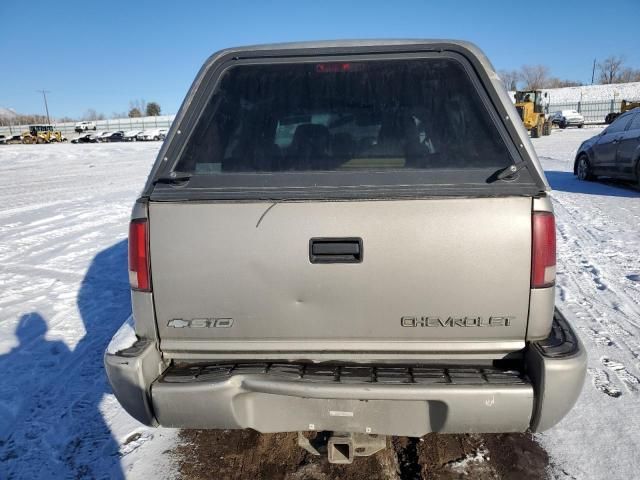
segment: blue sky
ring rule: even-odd
[[[640,0],[525,2],[501,1],[399,1],[333,1],[173,1],[76,1],[42,2],[33,0],[28,2],[0,1],[0,42],[2,54],[0,65],[0,107],[10,107],[22,113],[39,113],[43,111],[42,98],[35,90],[47,88],[51,115],[79,117],[90,107],[107,115],[128,110],[129,100],[139,98],[160,103],[164,114],[176,112],[195,74],[206,57],[218,49],[246,44],[301,40],[352,38],[458,38],[472,41],[482,48],[498,69],[518,68],[524,63],[549,65],[553,76],[590,82],[592,62],[612,54],[624,55],[629,66],[640,68],[640,39],[627,20],[640,18]],[[538,12],[530,5],[540,5]]]

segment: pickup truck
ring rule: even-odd
[[[129,270],[135,335],[105,353],[106,370],[115,395],[127,412],[144,424],[179,428],[254,429],[260,432],[299,432],[299,445],[318,454],[313,438],[326,438],[329,461],[343,464],[383,448],[385,435],[422,436],[429,432],[518,432],[547,430],[563,418],[578,398],[585,377],[586,353],[577,335],[553,303],[556,271],[555,226],[549,186],[519,116],[492,65],[476,46],[461,41],[389,40],[298,43],[231,48],[212,55],[199,72],[168,134],[132,214],[129,241]]]

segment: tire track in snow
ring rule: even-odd
[[[559,192],[554,194],[554,206],[558,222],[558,298],[579,320],[577,327],[601,349],[621,352],[613,356],[621,358],[615,361],[604,355],[601,363],[604,368],[592,367],[588,370],[595,388],[610,397],[617,398],[625,393],[637,394],[640,389],[638,378],[632,371],[640,371],[637,361],[640,357],[640,293],[633,280],[629,280],[630,270],[638,270],[637,252],[623,236],[612,238],[612,233],[628,230],[628,226],[602,209],[594,200],[588,209],[583,204],[591,197],[571,195]]]
[[[632,392],[636,392],[640,383],[640,379],[628,371],[626,367],[623,363],[617,361],[611,360],[604,356],[601,360],[602,364],[608,369],[614,373],[627,389]]]
[[[611,397],[616,398],[620,397],[622,393],[610,380],[609,375],[603,369],[588,368],[588,372],[591,376],[594,387],[601,392]]]
[[[640,193],[615,182],[581,182],[573,175],[572,168],[577,149],[582,141],[601,132],[603,128],[586,128],[551,132],[551,136],[532,140],[553,189],[552,195],[558,227],[557,307],[563,311],[582,339],[588,354],[588,373],[582,393],[577,403],[564,420],[538,437],[550,456],[550,477],[595,480],[606,478],[637,478],[637,453],[640,448],[640,419],[631,413],[637,410],[640,399],[640,388],[619,369],[618,362],[631,376],[640,377],[640,318],[637,313],[640,301]],[[603,357],[611,361],[603,364]]]

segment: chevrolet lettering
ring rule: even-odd
[[[511,318],[503,316],[494,316],[486,318],[482,317],[449,317],[443,318],[435,316],[423,316],[419,317],[409,316],[403,316],[400,323],[402,327],[507,327],[511,326]]]

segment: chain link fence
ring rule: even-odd
[[[596,124],[605,124],[605,117],[610,113],[617,113],[621,111],[621,100],[606,100],[604,101],[584,101],[560,103],[551,103],[548,108],[549,114],[563,110],[575,110],[582,114],[585,119],[585,123]]]
[[[169,128],[176,115],[164,115],[162,116],[155,116],[131,118],[96,120],[96,133],[108,131],[112,132],[116,131],[143,130],[158,128]],[[15,135],[19,135],[29,130],[29,125],[0,126],[0,135],[4,135],[8,137]],[[53,122],[54,129],[62,132],[66,137],[71,138],[76,135],[75,128],[77,122],[57,123]],[[94,130],[90,130],[86,133],[92,133]]]

